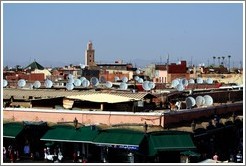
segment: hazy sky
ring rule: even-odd
[[[198,64],[200,63],[213,64],[213,56],[225,56],[228,63],[228,55],[231,55],[231,66],[238,66],[243,59],[243,3],[205,3],[201,4],[189,3],[180,3],[172,4],[168,3],[148,4],[139,3],[133,4],[128,3],[122,4],[113,3],[109,4],[96,3],[92,4],[78,3],[74,4],[62,3],[51,4],[45,3],[41,4],[19,3],[13,4],[3,3],[3,66],[14,66],[18,64],[25,67],[35,59],[39,63],[44,66],[60,66],[84,63],[84,56],[87,43],[91,40],[95,49],[96,62],[107,63],[113,62],[120,59],[124,62],[131,62],[139,67],[151,63],[155,63],[166,62],[169,53],[169,61],[175,63],[179,60],[187,60],[188,63]]]

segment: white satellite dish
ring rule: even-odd
[[[140,70],[138,68],[136,71],[136,74],[140,74]]]
[[[198,84],[202,84],[203,83],[203,79],[200,77],[198,77],[196,81],[197,81]]]
[[[200,96],[197,96],[196,99],[196,105],[199,107],[204,105],[205,104],[205,100],[204,97]]]
[[[151,81],[150,81],[148,85],[149,85],[150,89],[154,89],[155,87],[155,83]]]
[[[89,87],[90,83],[90,80],[89,82],[86,78],[82,83],[82,86],[85,87]]]
[[[84,64],[80,64],[80,68],[83,69],[85,68],[85,65]]]
[[[5,79],[3,79],[3,87],[6,87],[8,85],[8,81]]]
[[[143,89],[147,91],[151,89],[151,87],[149,85],[149,81],[144,81],[142,85]]]
[[[98,78],[94,77],[93,76],[90,80],[91,84],[94,86],[98,86],[99,82]]]
[[[66,85],[66,89],[69,90],[73,90],[74,86],[73,83],[67,83]]]
[[[123,81],[120,85],[120,90],[126,90],[128,87],[128,85],[124,82]]]
[[[87,79],[84,77],[80,77],[81,82],[82,82]]]
[[[116,76],[115,75],[114,80],[116,83],[119,79],[120,80],[118,76]]]
[[[194,79],[189,79],[188,83],[190,84],[194,84],[195,83]]]
[[[106,78],[103,76],[102,75],[99,79],[99,82],[102,83],[106,83]]]
[[[176,87],[177,90],[179,91],[183,91],[184,89],[184,88],[183,84],[179,83]]]
[[[128,81],[128,79],[125,75],[122,79],[122,82],[127,83]]]
[[[20,79],[18,82],[18,86],[21,88],[22,88],[26,85],[26,81],[24,79]]]
[[[134,76],[134,80],[137,81],[139,80],[139,76]]]
[[[142,78],[139,78],[138,81],[138,83],[143,83],[144,82]]]
[[[35,89],[36,87],[36,89],[40,88],[41,84],[40,81],[35,81],[33,85]]]
[[[53,84],[53,82],[51,80],[47,79],[44,83],[45,87],[47,88],[51,88]]]
[[[68,80],[71,79],[75,78],[74,77],[72,74],[68,74],[67,77]]]
[[[186,108],[189,109],[191,109],[194,105],[195,107],[196,102],[194,98],[192,97],[187,97],[186,100]]]
[[[211,78],[207,78],[206,82],[208,83],[206,84],[213,84],[213,79]]]
[[[175,87],[179,84],[179,80],[177,79],[173,79],[175,80],[172,80],[171,87],[173,88],[177,88]]]
[[[113,82],[107,81],[105,85],[107,88],[112,88],[113,84],[111,83]]]
[[[213,98],[209,95],[205,95],[204,97],[205,101],[204,105],[207,106],[211,106],[213,103]]]
[[[82,85],[80,84],[82,83],[80,79],[75,79],[73,84],[75,84],[73,85],[77,87]]]
[[[184,86],[188,86],[189,83],[187,79],[183,78],[185,79],[181,79],[183,80],[181,81],[183,85]]]
[[[68,81],[68,83],[72,83],[73,84],[75,80],[73,78],[69,78]]]

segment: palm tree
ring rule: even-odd
[[[219,65],[217,66],[220,66],[220,57],[216,57],[218,58],[218,63]]]
[[[225,56],[222,56],[222,64],[224,67],[224,62]]]
[[[215,67],[215,61],[216,57],[214,55],[213,58],[213,63]]]
[[[230,74],[230,61],[231,55],[228,55],[229,62],[228,66],[229,70],[228,68]]]

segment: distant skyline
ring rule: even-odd
[[[95,52],[95,61],[98,63],[112,63],[119,59],[126,63],[130,62],[138,67],[142,67],[152,63],[165,63],[169,54],[169,62],[177,63],[180,60],[186,60],[189,65],[191,63],[196,65],[201,64],[210,65],[214,63],[213,56],[218,57],[225,56],[226,66],[228,63],[228,55],[231,55],[230,62],[230,67],[239,67],[241,62],[243,62],[243,34],[243,3],[176,3],[86,3],[43,3],[2,3],[3,35],[3,66],[7,66],[12,67],[16,65],[26,66],[35,60],[45,67],[51,67],[62,66],[72,64],[76,65],[80,64],[84,64],[84,55],[88,41],[92,41]],[[214,64],[218,65],[218,59],[216,59]]]

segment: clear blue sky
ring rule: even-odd
[[[124,62],[131,62],[139,67],[154,62],[165,62],[169,53],[169,61],[175,63],[179,60],[187,60],[188,64],[192,60],[193,64],[203,63],[208,64],[213,64],[213,56],[225,56],[227,61],[227,56],[231,54],[231,66],[238,66],[243,59],[243,4],[232,3],[188,4],[183,4],[179,3],[173,4],[164,3],[152,4],[145,4],[141,3],[133,4],[86,4],[82,3],[70,4],[63,3],[51,4],[28,4],[24,3],[14,4],[10,4],[4,3],[3,8],[3,66],[14,66],[18,64],[25,67],[35,59],[39,63],[44,66],[60,66],[84,63],[84,55],[87,43],[90,39],[92,41],[95,49],[96,62],[107,63],[120,59]]]

